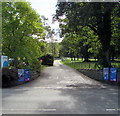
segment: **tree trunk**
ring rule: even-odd
[[[103,67],[109,67],[110,68],[111,67],[110,56],[110,52],[108,48],[107,50],[103,50]]]
[[[104,12],[102,16],[96,17],[98,18],[97,20],[98,26],[98,30],[97,28],[98,32],[99,38],[101,42],[102,46],[102,54],[100,54],[104,56],[101,56],[101,61],[103,62],[101,62],[103,67],[109,67],[109,68],[111,67],[110,56],[110,49],[111,35],[111,9],[109,8],[108,10],[107,5],[108,4],[104,4]]]
[[[111,45],[110,50],[110,57],[112,60],[113,61],[114,61],[115,53],[115,45]]]
[[[74,62],[76,60],[74,56]]]
[[[110,38],[109,40],[106,38],[104,36],[101,42],[102,44],[102,53],[99,55],[101,55],[101,59],[102,63],[101,61],[103,67],[111,67],[110,56]],[[103,39],[104,39],[104,40],[103,41]]]

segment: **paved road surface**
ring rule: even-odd
[[[103,84],[84,76],[80,73],[67,66],[62,64],[57,60],[55,62],[53,67],[49,67],[45,68],[40,77],[33,81],[28,83],[7,89],[3,89],[2,93],[3,101],[2,105],[3,109],[2,110],[3,114],[117,114],[118,112],[118,91],[117,87],[113,86],[114,87]]]

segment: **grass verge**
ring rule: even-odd
[[[95,69],[99,70],[103,68],[99,65],[98,66],[98,62],[94,59],[90,59],[90,62],[83,62],[82,59],[80,59],[76,61],[71,61],[71,59],[67,59],[63,60],[60,62],[75,69]],[[119,71],[120,67],[120,62],[116,61],[114,61],[111,63],[113,67],[116,67]]]

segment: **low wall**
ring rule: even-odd
[[[15,86],[26,83],[28,83],[24,81],[22,82],[18,81],[19,77],[18,76],[18,70],[16,69],[11,69],[3,68],[2,71],[2,87],[5,88]],[[40,75],[40,71],[30,71],[30,81],[31,81],[39,77]]]
[[[105,81],[103,77],[103,71],[102,70],[88,69],[78,69],[78,71],[87,76],[98,81],[100,81],[104,83],[115,85],[120,85],[120,71],[117,71],[117,82],[115,82]]]

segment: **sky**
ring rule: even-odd
[[[39,14],[42,16],[43,15],[47,18],[49,19],[49,25],[50,25],[52,29],[58,29],[59,27],[59,23],[57,22],[53,23],[55,24],[51,24],[52,22],[52,15],[55,14],[56,8],[57,0],[25,0],[31,3],[31,7]]]

